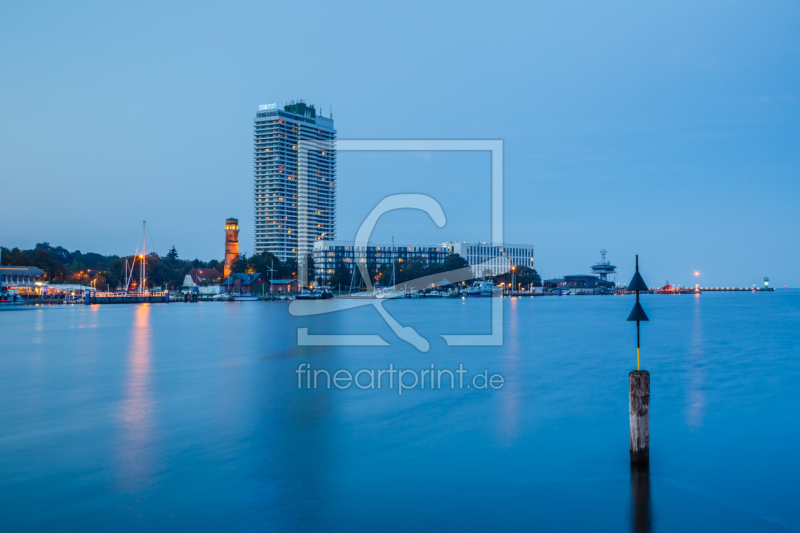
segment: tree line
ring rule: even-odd
[[[4,266],[34,266],[46,271],[45,279],[52,283],[70,283],[96,286],[99,290],[124,288],[125,283],[126,260],[128,266],[129,278],[138,283],[142,261],[135,255],[124,256],[83,253],[78,250],[72,252],[60,246],[54,247],[45,241],[28,250],[11,249],[3,247],[0,251],[0,264]],[[182,285],[186,273],[193,268],[223,268],[219,261],[181,260],[174,245],[164,257],[154,252],[147,255],[145,272],[147,277],[146,283],[148,287],[163,286],[175,289]]]
[[[45,241],[28,250],[0,248],[0,266],[34,266],[46,271],[46,279],[53,283],[70,283],[96,286],[99,290],[112,289],[124,289],[126,282],[126,260],[130,283],[139,282],[142,264],[141,259],[135,255],[124,256],[83,253],[79,250],[70,251],[60,246],[54,247]],[[148,254],[145,263],[146,284],[148,288],[165,286],[173,290],[181,287],[186,274],[193,268],[214,268],[223,275],[224,262],[215,259],[204,261],[198,259],[182,260],[174,245],[165,256],[154,252]],[[297,259],[282,261],[268,251],[248,257],[244,254],[234,261],[231,270],[236,273],[261,273],[265,279],[297,279]],[[306,262],[309,275],[307,279],[314,280],[314,260],[309,256]]]

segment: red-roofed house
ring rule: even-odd
[[[202,269],[194,268],[185,275],[182,287],[186,290],[202,294],[219,294],[221,291],[221,275],[215,268],[206,268]]]
[[[194,287],[204,285],[216,284],[220,283],[221,277],[220,273],[215,268],[208,268],[202,269],[194,268],[186,274],[183,285],[186,287]]]

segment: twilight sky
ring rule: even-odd
[[[775,286],[800,286],[800,209],[800,2],[740,2],[727,0],[704,2],[541,2],[363,3],[342,8],[333,3],[298,3],[108,2],[6,2],[0,5],[0,245],[28,248],[41,241],[83,251],[124,254],[135,251],[143,218],[147,220],[156,250],[163,254],[174,243],[182,258],[222,258],[224,218],[239,217],[243,252],[253,252],[252,121],[259,104],[301,99],[333,114],[340,139],[502,139],[505,144],[505,241],[536,245],[536,268],[544,277],[587,272],[605,247],[625,282],[632,273],[633,254],[640,253],[644,277],[651,284],[691,282],[696,269],[706,285],[752,285],[768,275]],[[352,239],[361,220],[382,196],[400,192],[423,192],[440,200],[449,222],[440,230],[418,212],[393,213],[382,220],[375,240],[427,243],[489,239],[489,159],[486,154],[418,153],[339,153],[338,237]]]

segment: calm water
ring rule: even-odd
[[[628,458],[627,372],[635,366],[635,326],[625,322],[633,297],[563,297],[504,299],[505,346],[448,348],[439,333],[489,333],[489,300],[405,300],[386,304],[393,315],[432,341],[426,354],[397,339],[373,308],[302,319],[289,316],[285,303],[216,303],[122,306],[66,306],[0,311],[0,531],[111,530],[404,531],[412,530],[663,531],[800,531],[800,458],[800,290],[771,293],[642,297],[651,322],[642,326],[643,365],[652,375],[650,473],[631,473]],[[506,386],[499,390],[371,390],[298,390],[295,369],[304,362],[317,369],[429,368],[457,368],[503,374]],[[296,342],[298,325],[314,333],[380,333],[390,347],[300,348]]]

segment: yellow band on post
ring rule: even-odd
[[[641,348],[637,347],[637,370],[640,370],[640,349]]]

